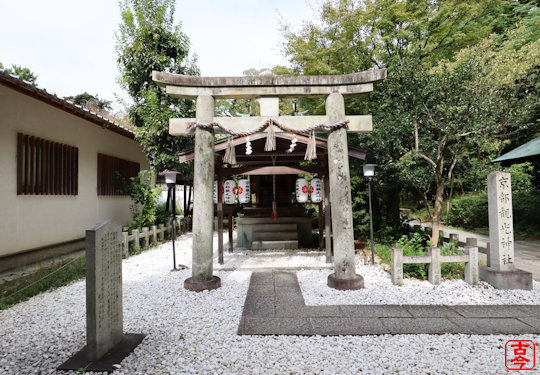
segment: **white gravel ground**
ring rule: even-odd
[[[211,292],[193,293],[183,289],[183,280],[192,275],[190,270],[170,272],[172,262],[170,244],[157,248],[124,261],[124,324],[126,332],[147,333],[147,337],[114,374],[357,374],[507,374],[504,364],[504,343],[510,339],[531,339],[540,347],[540,335],[504,336],[432,335],[397,335],[353,337],[237,336],[236,332],[251,273],[242,269],[231,272],[215,271],[222,280],[222,287]],[[0,374],[48,374],[85,344],[85,288],[83,280],[54,291],[40,295],[0,313]],[[366,291],[341,294],[331,291],[325,286],[327,271],[299,271],[299,278],[308,304],[321,303],[335,304],[350,303],[478,303],[538,303],[538,282],[531,293],[509,301],[510,292],[506,294],[484,287],[471,288],[460,282],[446,282],[435,288],[423,282],[410,281],[403,287],[393,287],[381,269],[363,266],[357,270],[366,278]],[[190,264],[191,238],[186,234],[177,241],[177,263]]]

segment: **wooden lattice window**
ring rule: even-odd
[[[102,154],[98,154],[98,195],[129,195],[128,188],[133,177],[137,176],[140,170],[140,165],[138,163],[107,155]]]
[[[78,195],[78,148],[64,144],[20,133],[17,134],[17,194],[22,195]]]

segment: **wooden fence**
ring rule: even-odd
[[[122,232],[122,250],[124,258],[128,256],[129,245],[132,241],[133,250],[138,251],[142,248],[149,247],[151,243],[153,247],[156,246],[158,242],[166,240],[164,239],[167,232],[170,239],[171,225],[169,222],[167,225],[160,224],[149,227],[143,227],[141,231],[137,229],[133,229],[131,235],[127,232]],[[178,216],[174,222],[175,224],[175,234],[177,235],[185,232],[189,230],[191,225],[191,221],[189,217]]]
[[[441,255],[439,248],[430,247],[428,255],[403,256],[403,250],[400,248],[392,248],[391,268],[392,274],[392,282],[396,285],[403,285],[403,264],[429,264],[428,275],[428,281],[433,284],[441,284],[441,263],[460,262],[465,262],[465,281],[472,285],[479,283],[478,256],[478,248],[471,246],[465,246],[465,254],[457,255]]]

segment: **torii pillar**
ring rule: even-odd
[[[212,129],[192,128],[193,123],[206,125],[213,122],[235,133],[248,132],[256,128],[270,118],[289,128],[300,132],[318,124],[334,124],[343,120],[349,120],[348,128],[331,131],[328,140],[328,161],[334,256],[334,273],[328,277],[328,286],[345,291],[364,287],[363,277],[355,273],[355,261],[350,178],[346,132],[369,132],[372,128],[372,116],[346,116],[343,95],[356,95],[373,91],[373,83],[387,78],[385,69],[343,75],[317,76],[200,77],[158,72],[153,71],[153,80],[159,85],[166,88],[167,93],[175,98],[197,99],[197,119],[170,119],[170,135],[186,135],[195,133],[195,160],[193,226],[193,256],[192,277],[186,280],[184,284],[186,289],[198,291],[220,287],[220,279],[213,275],[213,225],[214,133]],[[279,116],[279,97],[318,97],[326,97],[326,116]],[[214,98],[229,99],[261,99],[261,116],[245,118],[214,117]]]

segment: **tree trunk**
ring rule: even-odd
[[[450,183],[450,190],[448,199],[447,203],[446,212],[447,217],[449,213],[450,212],[453,195],[454,185],[454,177],[452,177]]]
[[[443,198],[444,190],[444,185],[443,181],[442,176],[437,176],[437,184],[435,200],[434,208],[433,212],[432,231],[432,242],[434,247],[438,247],[440,221],[441,215]]]

